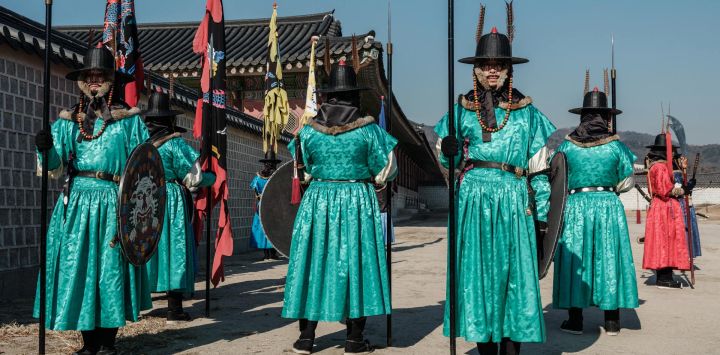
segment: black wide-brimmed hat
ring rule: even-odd
[[[170,98],[168,94],[161,92],[152,92],[148,100],[148,109],[142,113],[145,118],[164,118],[162,117],[172,118],[183,113],[182,112],[170,109]]]
[[[87,73],[93,70],[101,71],[109,75],[114,75],[114,81],[118,83],[126,83],[131,82],[135,79],[132,76],[115,70],[115,60],[111,52],[104,46],[100,48],[89,48],[83,59],[83,68],[71,72],[66,75],[66,79],[76,81],[81,81]]]
[[[478,40],[476,48],[475,56],[460,59],[459,62],[467,64],[474,64],[489,60],[504,61],[508,61],[512,64],[520,64],[529,62],[528,59],[512,56],[512,49],[510,39],[504,34],[499,33],[496,27],[493,27],[490,33],[484,35]]]
[[[570,109],[569,112],[575,114],[582,114],[583,110],[604,111],[613,114],[617,115],[622,113],[622,110],[615,109],[608,107],[607,95],[599,90],[596,86],[592,91],[587,92],[584,96],[583,101],[583,105],[582,107]]]
[[[321,93],[344,92],[364,90],[369,89],[366,87],[358,86],[357,81],[357,77],[353,67],[347,66],[345,60],[341,60],[334,64],[330,74],[328,86],[317,91]]]
[[[658,150],[665,151],[667,146],[666,143],[666,137],[664,133],[660,133],[662,134],[658,134],[655,138],[654,143],[655,144],[646,146],[646,148],[650,148],[652,150]],[[673,144],[671,148],[676,149],[680,147]]]

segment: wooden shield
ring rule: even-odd
[[[161,157],[157,149],[151,143],[144,143],[135,148],[127,162],[119,184],[118,223],[118,232],[123,252],[128,261],[134,265],[140,266],[146,263],[152,256],[156,250],[162,230],[166,204],[166,182]]]
[[[292,230],[299,207],[299,205],[291,205],[292,182],[294,165],[294,161],[290,160],[279,167],[270,178],[266,184],[260,200],[259,213],[261,224],[266,236],[270,241],[278,252],[287,257],[289,256],[291,246]]]
[[[549,179],[551,188],[550,203],[549,211],[547,217],[547,231],[538,233],[538,241],[537,245],[538,253],[538,270],[540,279],[544,278],[548,272],[554,257],[558,241],[563,232],[564,220],[564,214],[568,193],[568,172],[566,156],[563,152],[557,152],[550,163]]]

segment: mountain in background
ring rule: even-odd
[[[720,172],[720,144],[709,144],[707,145],[689,145],[689,159],[691,167],[694,163],[696,153],[700,153],[701,157],[699,172]],[[627,145],[630,149],[638,158],[636,163],[641,164],[648,150],[646,147],[654,142],[655,135],[630,131],[619,132],[620,140]],[[555,149],[574,128],[560,128],[550,137],[548,145],[551,149]],[[436,147],[437,135],[433,132],[433,127],[421,124],[417,127],[422,130],[425,134],[432,148]]]

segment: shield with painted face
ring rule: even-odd
[[[166,182],[161,157],[157,149],[151,143],[144,143],[135,148],[127,162],[119,184],[118,209],[118,233],[124,255],[131,264],[138,266],[145,264],[155,252],[162,230],[166,204]]]

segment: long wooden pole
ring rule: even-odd
[[[688,251],[689,252],[690,272],[691,276],[690,278],[690,282],[693,287],[695,283],[694,270],[693,240],[693,235],[692,220],[690,204],[690,197],[688,193],[684,194],[686,222]],[[687,185],[687,167],[682,167],[683,185]]]
[[[386,182],[386,206],[387,210],[386,215],[386,259],[388,275],[389,294],[390,304],[392,309],[392,241],[393,234],[392,215],[392,182]],[[391,134],[392,119],[393,95],[392,87],[393,79],[393,65],[393,49],[391,33],[391,2],[388,0],[388,41],[387,45],[388,89],[388,103],[386,113],[386,131]],[[392,314],[386,315],[386,339],[387,347],[392,346]]]
[[[48,171],[49,164],[48,159],[48,150],[41,151],[42,159],[41,193],[40,220],[40,278],[40,304],[39,309],[40,319],[38,339],[38,354],[45,354],[46,301],[47,297],[46,286],[47,260],[46,261],[47,233],[47,219]],[[49,115],[50,109],[50,60],[52,49],[51,40],[52,0],[45,0],[46,9],[45,44],[44,71],[44,83],[43,114],[42,129],[50,133]]]
[[[210,283],[212,271],[211,244],[211,230],[213,203],[212,186],[207,186],[207,195],[206,234],[206,254],[205,267],[206,271],[205,288],[205,316],[210,318]],[[208,168],[212,169],[212,158],[213,154],[212,145],[212,137],[215,129],[214,126],[214,106],[212,106],[213,98],[212,84],[209,90],[209,102],[204,104],[210,105],[208,117],[203,117],[203,120],[209,120],[207,125],[209,128],[207,132],[204,132],[203,142],[205,149]],[[208,22],[208,27],[207,31],[211,34],[209,40],[214,47],[214,38],[211,29],[212,18]],[[207,64],[210,77],[212,81],[212,57],[210,57]]]
[[[456,232],[455,199],[455,158],[453,155],[449,160],[448,182],[449,192],[448,254],[449,256],[449,295],[450,353],[452,355],[456,355],[456,304],[457,300],[456,279]],[[454,0],[448,0],[448,90],[448,128],[449,136],[455,137],[454,92]]]
[[[612,52],[611,57],[611,101],[612,109],[615,110],[617,102],[616,85],[616,80],[617,74],[615,66],[614,55],[614,35],[611,38],[612,47],[611,52]],[[617,133],[617,115],[613,112],[612,117],[611,130],[613,135]]]

